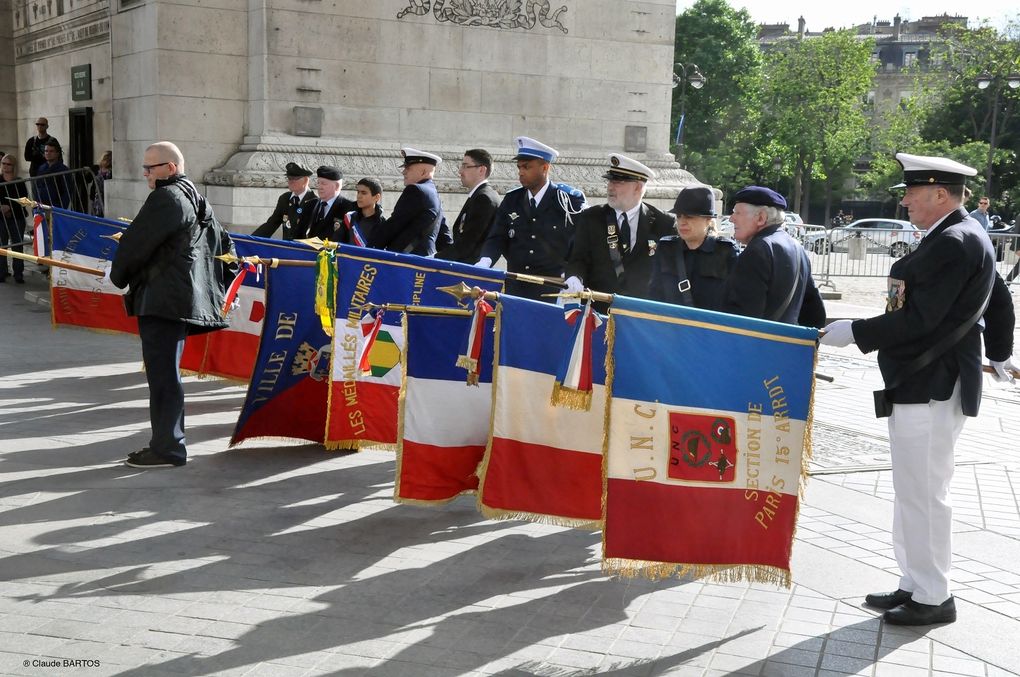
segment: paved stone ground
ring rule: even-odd
[[[854,675],[893,676],[1020,674],[1020,574],[1020,458],[1014,449],[1020,388],[990,384],[980,417],[967,423],[961,441],[955,482],[955,559],[960,621],[926,630],[886,626],[859,602],[865,592],[896,587],[890,540],[892,495],[885,427],[869,410],[878,375],[872,358],[852,348],[824,351],[818,368],[837,380],[817,385],[814,430],[815,455],[794,551],[794,586],[789,590],[760,585],[608,579],[599,572],[600,534],[525,523],[482,520],[468,497],[436,510],[392,503],[393,466],[390,453],[329,454],[316,445],[268,445],[225,450],[244,392],[223,382],[187,379],[190,464],[178,469],[139,471],[118,463],[147,440],[147,394],[136,339],[49,327],[48,308],[26,301],[24,288],[1,284],[0,397],[0,673],[22,675],[587,675]],[[844,303],[876,304],[867,292]],[[73,660],[98,662],[90,667],[63,664]],[[28,287],[43,289],[35,275]]]

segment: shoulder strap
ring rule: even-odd
[[[678,279],[678,289],[681,297],[681,301],[684,306],[694,307],[693,297],[691,291],[691,284],[688,273],[686,269],[685,254],[687,250],[686,243],[679,239],[675,260],[675,267]]]
[[[786,298],[783,303],[768,319],[775,321],[780,321],[780,318],[784,315],[790,304],[799,286],[802,265],[802,258],[798,250],[796,261],[796,268],[794,282],[790,289]]]

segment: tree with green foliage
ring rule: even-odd
[[[671,127],[676,132],[682,106],[681,95],[686,97],[686,116],[683,133],[683,150],[686,166],[704,181],[728,190],[734,181],[743,176],[742,167],[756,128],[759,112],[756,104],[761,74],[762,56],[757,43],[757,25],[745,9],[734,9],[724,0],[699,0],[677,17],[675,27],[675,63],[697,65],[706,80],[703,88],[696,90],[690,86],[674,88]],[[684,76],[678,65],[676,75]]]
[[[872,84],[876,68],[871,60],[872,40],[859,40],[851,31],[832,31],[815,38],[790,40],[777,46],[768,56],[766,67],[768,75],[765,85],[763,126],[787,166],[793,168],[792,210],[805,214],[811,199],[812,179],[821,179],[826,195],[826,222],[839,181],[849,176],[855,163],[867,150],[870,134],[870,123],[864,111],[864,99]]]
[[[973,164],[982,176],[980,192],[994,193],[998,189],[1015,189],[1020,181],[1015,169],[1015,160],[1020,149],[1020,88],[1011,88],[1008,84],[1011,75],[1020,79],[1020,26],[1011,22],[1002,33],[991,25],[969,30],[958,25],[948,26],[941,34],[942,39],[934,45],[930,59],[934,66],[919,83],[929,105],[921,131],[923,139],[961,146],[977,142],[985,144],[985,156]],[[979,89],[979,79],[984,79],[987,86]]]

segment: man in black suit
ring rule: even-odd
[[[732,217],[735,239],[745,245],[726,281],[721,312],[819,328],[825,324],[825,309],[811,275],[810,262],[801,245],[784,230],[786,201],[782,195],[766,187],[749,186],[737,192]]]
[[[604,177],[607,181],[607,204],[587,208],[574,218],[575,230],[574,243],[565,272],[568,291],[579,291],[586,287],[596,291],[648,298],[653,259],[659,239],[675,233],[675,219],[670,215],[642,201],[647,182],[655,173],[642,163],[619,154],[610,154],[610,166]]]
[[[344,215],[349,211],[357,210],[357,204],[339,195],[342,185],[343,174],[338,168],[331,166],[321,166],[316,170],[319,199],[312,211],[311,217],[307,224],[307,230],[295,236],[295,239],[311,238],[316,237],[322,240],[332,240],[336,232],[341,229]]]
[[[984,228],[961,208],[966,177],[976,175],[976,170],[948,159],[899,153],[895,156],[903,167],[905,194],[900,203],[907,208],[911,223],[927,231],[916,250],[892,263],[886,314],[857,321],[840,320],[827,325],[821,343],[841,347],[854,343],[865,353],[878,349],[878,361],[886,389],[875,394],[888,420],[894,491],[893,549],[902,574],[897,591],[866,595],[866,604],[886,610],[882,618],[890,624],[923,625],[956,621],[956,607],[949,588],[952,553],[952,513],[949,491],[954,469],[954,446],[966,417],[978,414],[982,382],[981,351],[982,319],[984,315],[986,354],[1001,376],[1014,369],[1010,361],[1014,320],[1010,295],[995,270],[995,254]]]
[[[521,186],[508,192],[501,203],[482,249],[482,256],[476,265],[489,268],[502,256],[506,256],[508,271],[525,274],[561,278],[569,256],[574,234],[573,217],[584,209],[587,200],[581,191],[566,184],[549,181],[550,166],[559,155],[558,151],[534,139],[522,136],[516,138],[517,153],[515,157]],[[554,303],[542,294],[552,292],[551,288],[542,285],[507,279],[505,289],[508,294]]]
[[[274,211],[267,221],[254,231],[253,235],[270,238],[282,227],[282,240],[295,240],[295,233],[303,233],[307,231],[307,223],[318,200],[317,195],[308,187],[312,172],[298,163],[290,162],[285,167],[288,190],[279,197]]]
[[[471,149],[466,151],[459,169],[459,175],[462,185],[469,190],[468,196],[453,225],[452,231],[453,245],[438,247],[437,258],[454,261],[473,264],[479,259],[484,242],[492,223],[499,204],[499,194],[488,182],[492,169],[492,158],[490,153],[483,149]]]
[[[407,147],[400,150],[404,161],[401,168],[405,186],[393,209],[391,216],[373,229],[368,244],[372,248],[432,257],[436,251],[436,243],[441,227],[445,227],[445,218],[437,188],[433,180],[436,168],[442,161],[439,155]]]

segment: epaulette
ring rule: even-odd
[[[664,236],[659,239],[659,243],[669,243],[674,242],[680,239],[680,235],[667,235],[669,236]]]
[[[569,185],[565,183],[553,183],[552,185],[555,189],[565,193],[570,196],[580,198],[586,200],[584,193],[581,190]]]
[[[509,190],[504,193],[504,197],[516,192],[523,190],[525,190],[524,186],[520,185],[517,186],[517,187]]]

